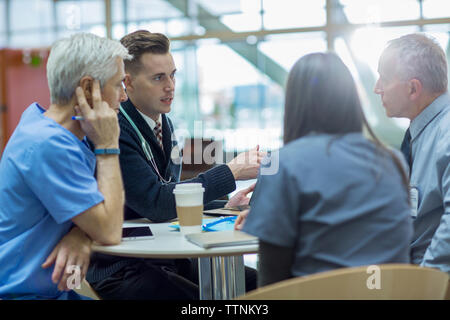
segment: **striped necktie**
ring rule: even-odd
[[[162,150],[164,151],[162,139],[162,126],[160,121],[159,120],[155,120],[156,124],[154,129],[154,133],[159,144]]]

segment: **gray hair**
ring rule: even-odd
[[[409,80],[414,78],[420,80],[424,88],[434,93],[439,93],[447,91],[448,78],[447,77],[447,63],[445,53],[435,39],[428,35],[415,33],[403,36],[397,39],[391,40],[388,44],[386,50],[391,49],[395,51],[397,59],[397,73],[401,80]]]
[[[116,61],[117,57],[127,60],[132,58],[125,47],[118,41],[100,37],[89,33],[79,33],[67,38],[61,39],[55,42],[51,50],[47,64],[47,75],[51,98],[51,103],[66,104],[71,100],[82,77],[89,76],[99,80],[102,88],[105,84],[117,71]]]

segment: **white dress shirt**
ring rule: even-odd
[[[156,125],[156,122],[151,118],[140,111],[136,108],[136,109],[139,113],[144,119],[149,126],[153,133]],[[160,113],[158,121],[161,123],[161,131],[162,129],[162,117]]]

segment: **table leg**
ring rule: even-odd
[[[211,262],[211,258],[207,257],[205,258],[198,258],[199,280],[200,300],[212,300],[213,296],[212,291],[213,293],[212,281]]]
[[[243,256],[228,256],[223,257],[199,258],[199,275],[200,297],[201,300],[207,300],[211,299],[218,300],[226,300],[234,298],[245,293],[245,270]]]

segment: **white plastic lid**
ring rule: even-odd
[[[205,189],[203,188],[201,183],[182,183],[176,185],[174,190],[173,193],[175,194],[179,194],[183,193],[184,194],[189,193],[193,193],[204,192]]]

